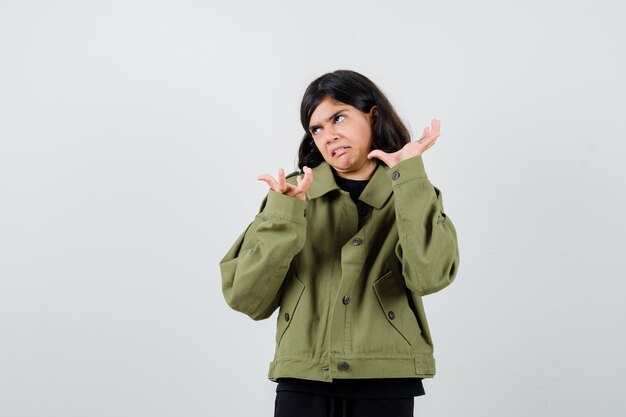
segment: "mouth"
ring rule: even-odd
[[[342,155],[347,152],[348,148],[349,149],[351,148],[348,146],[342,146],[337,148],[332,151],[332,155],[333,157],[337,157]]]

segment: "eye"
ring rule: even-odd
[[[344,120],[345,118],[345,116],[343,115],[337,115],[334,119],[335,123],[338,123]]]
[[[316,128],[311,129],[311,134],[313,135],[317,135],[315,134],[319,133],[320,129],[319,127],[314,127]]]

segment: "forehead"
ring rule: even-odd
[[[334,113],[342,109],[350,110],[355,108],[349,105],[335,100],[330,97],[325,97],[319,104],[316,108],[311,115],[310,120],[310,124],[319,124],[326,120],[330,116]]]

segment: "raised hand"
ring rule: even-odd
[[[440,135],[440,121],[436,119],[433,119],[430,127],[425,128],[421,137],[416,141],[412,141],[408,143],[401,149],[393,153],[388,153],[381,150],[373,150],[368,155],[368,159],[378,158],[391,168],[398,163],[415,156],[421,155],[428,149],[433,146]]]
[[[301,174],[296,177],[297,186],[287,182],[285,178],[285,171],[281,168],[278,172],[278,180],[274,179],[270,174],[262,174],[257,177],[258,180],[266,182],[272,190],[283,194],[297,198],[304,201],[306,200],[306,193],[313,181],[313,173],[311,169],[303,166],[304,176],[303,178]]]

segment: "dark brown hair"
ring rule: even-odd
[[[364,113],[368,113],[375,105],[378,109],[378,114],[372,128],[372,150],[379,149],[388,152],[394,152],[401,149],[410,139],[409,131],[399,117],[389,100],[373,82],[366,77],[356,72],[349,70],[339,70],[322,75],[312,82],[307,88],[302,99],[300,111],[301,122],[305,132],[300,145],[298,155],[298,167],[301,171],[304,166],[312,168],[324,161],[323,157],[315,145],[309,129],[310,117],[320,103],[324,98],[329,97],[337,101],[354,107]]]

